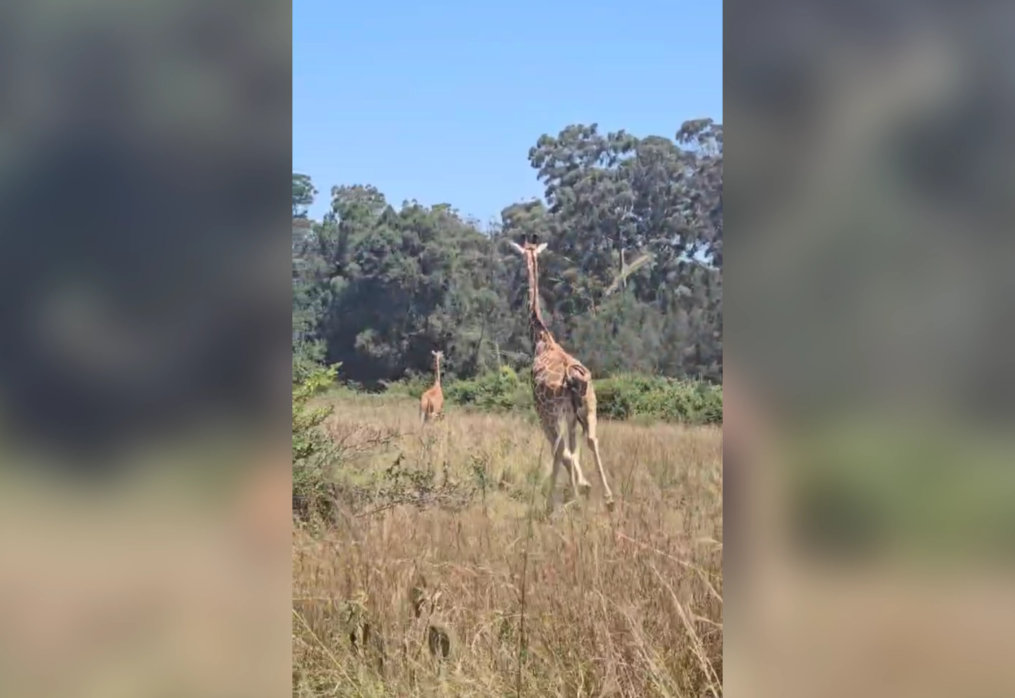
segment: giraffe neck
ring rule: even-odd
[[[528,266],[529,286],[529,319],[531,339],[534,353],[538,354],[554,342],[552,335],[544,323],[541,313],[538,291],[538,267],[534,254]]]
[[[441,377],[440,368],[440,359],[436,357],[436,370],[435,387],[440,387],[440,381]]]

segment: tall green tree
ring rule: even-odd
[[[543,261],[540,294],[547,319],[557,336],[599,374],[631,371],[722,380],[722,126],[705,119],[683,123],[673,139],[653,135],[640,139],[623,131],[602,134],[596,125],[570,125],[554,137],[543,135],[529,153],[529,161],[545,188],[544,199],[506,205],[497,224],[482,231],[476,221],[464,219],[449,203],[426,207],[413,200],[396,209],[377,188],[362,183],[332,187],[330,209],[320,222],[305,217],[316,191],[310,177],[294,173],[293,209],[294,349],[298,338],[305,353],[317,360],[342,363],[344,377],[370,387],[431,370],[431,349],[445,351],[448,376],[470,377],[504,365],[524,367],[531,357],[525,311],[525,273],[504,241],[536,238],[551,244]]]

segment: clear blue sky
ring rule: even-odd
[[[722,122],[722,0],[632,0],[594,3],[571,0],[517,0],[511,3],[388,0],[374,3],[327,0],[295,0],[293,4],[293,170],[310,175],[320,192],[310,215],[318,219],[327,209],[333,184],[375,184],[396,207],[412,197],[427,205],[447,202],[485,223],[512,202],[542,195],[542,187],[527,160],[528,151],[543,132],[555,135],[568,124],[598,122],[604,132],[623,128],[635,135],[673,136],[683,121],[707,116]]]

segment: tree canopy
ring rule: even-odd
[[[702,118],[684,123],[672,138],[601,132],[596,124],[567,126],[556,136],[542,135],[527,156],[545,190],[544,200],[516,202],[504,207],[499,224],[484,228],[446,203],[427,207],[412,200],[396,208],[369,183],[332,186],[330,208],[321,221],[309,220],[306,212],[318,193],[309,175],[293,173],[293,333],[294,367],[301,361],[341,362],[343,378],[369,388],[430,370],[432,348],[445,351],[448,375],[465,379],[503,366],[524,367],[532,354],[526,325],[524,269],[504,241],[536,238],[550,244],[541,261],[540,293],[544,315],[556,337],[598,376],[627,371],[722,382],[722,125]]]

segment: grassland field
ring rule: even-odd
[[[434,472],[434,478],[471,494],[455,507],[398,505],[343,515],[326,527],[296,526],[293,538],[293,697],[328,696],[389,697],[622,696],[633,698],[721,696],[723,675],[722,492],[722,429],[600,421],[599,439],[607,477],[618,503],[613,513],[606,511],[591,454],[582,441],[581,464],[593,488],[590,496],[545,515],[550,462],[549,447],[533,419],[521,414],[476,413],[449,407],[443,419],[420,428],[416,402],[402,398],[341,395],[324,398],[335,408],[324,427],[345,454],[338,478],[360,483],[379,482],[394,462],[407,469]],[[558,479],[558,499],[566,492],[566,476]]]

